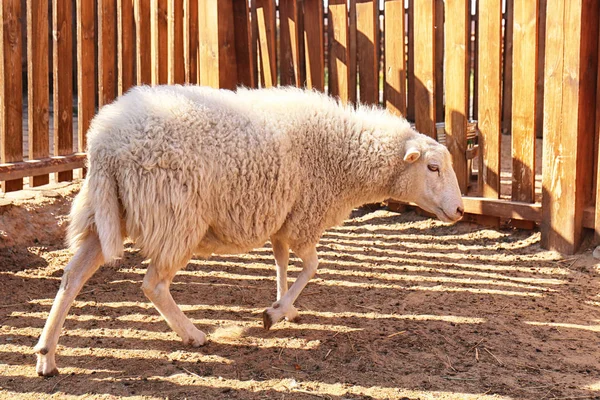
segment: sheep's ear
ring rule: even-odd
[[[418,160],[421,155],[421,154],[420,150],[415,147],[409,147],[404,157],[404,161],[409,163],[413,163],[417,160]]]

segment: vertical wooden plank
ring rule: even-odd
[[[396,115],[406,115],[406,62],[404,46],[405,46],[405,13],[404,0],[385,0],[384,10],[385,58],[385,77],[384,96],[386,108]]]
[[[251,53],[254,60],[254,80],[256,87],[258,87],[259,81],[259,67],[258,38],[258,24],[257,17],[256,0],[250,0],[251,27]]]
[[[297,0],[281,1],[279,6],[280,28],[280,48],[279,52],[280,56],[280,84],[285,85],[300,86],[304,81],[301,66],[301,59],[302,55],[300,50],[301,44],[301,36],[300,32],[301,25],[299,9],[300,5]]]
[[[416,84],[415,77],[415,47],[414,32],[415,28],[414,9],[415,0],[409,0],[407,13],[408,15],[408,27],[407,31],[408,41],[408,53],[407,76],[407,119],[411,121],[415,121],[415,88]]]
[[[467,129],[469,77],[469,38],[470,29],[469,0],[446,0],[446,15],[451,23],[445,25],[445,50],[446,58],[445,97],[446,101],[445,118],[446,144],[453,158],[453,164],[462,194],[467,194],[468,181],[466,152],[467,148]]]
[[[184,23],[183,8],[183,0],[169,0],[168,3],[168,84],[181,84],[185,81],[184,58],[183,21]]]
[[[583,209],[591,191],[591,174],[593,155],[593,133],[596,111],[596,79],[598,64],[598,4],[592,0],[549,0],[547,12],[544,114],[544,133],[542,217],[541,229],[543,247],[565,253],[574,253],[581,243],[583,230]]]
[[[117,27],[116,0],[98,0],[98,66],[98,75],[99,105],[100,107],[113,101],[116,96],[117,90],[117,74],[116,65],[117,43]]]
[[[252,40],[250,20],[250,7],[247,0],[234,0],[233,5],[236,55],[237,67],[237,72],[239,84],[249,87],[256,87],[255,73],[256,67],[256,62],[255,53],[253,53],[251,44]]]
[[[436,122],[444,122],[444,90],[442,89],[444,84],[444,25],[444,0],[435,0],[435,75],[436,79],[435,86],[436,90],[435,94],[436,112]],[[453,24],[455,22],[451,20]]]
[[[86,132],[95,113],[96,98],[95,75],[95,19],[94,6],[93,2],[82,0],[77,0],[77,30],[78,90],[78,152],[86,152],[87,140]]]
[[[415,65],[419,67],[415,69],[415,124],[417,130],[437,140],[436,119],[436,101],[435,103],[436,89],[435,38],[435,0],[423,0],[415,2],[414,7],[414,33],[415,37],[414,44],[418,51],[415,51]]]
[[[545,43],[546,21],[547,0],[539,0],[538,27],[537,65],[538,69],[536,87],[536,117],[535,115],[536,120],[535,124],[536,128],[536,138],[543,138],[543,110],[544,88],[544,75],[545,53]]]
[[[261,83],[263,87],[268,87],[277,86],[277,76],[276,31],[275,0],[256,0],[256,8],[258,32],[258,45]]]
[[[184,0],[184,53],[185,83],[196,84],[199,82],[198,69],[199,44],[198,27],[198,0]],[[239,0],[234,3],[239,3]]]
[[[49,79],[48,50],[49,46],[48,33],[48,5],[39,0],[27,0],[27,7],[27,52],[28,78],[28,146],[30,160],[44,158],[49,156]],[[33,187],[49,183],[49,174],[30,177],[29,185]]]
[[[152,71],[152,84],[156,85],[168,83],[168,0],[151,0],[151,29]],[[213,20],[211,24],[215,24]]]
[[[513,27],[515,26],[514,19],[514,0],[506,0],[504,39],[503,74],[502,109],[502,129],[503,133],[510,134],[512,129],[513,91],[513,36],[514,38]]]
[[[500,178],[501,108],[501,19],[502,15],[501,0],[490,0],[478,3],[479,8],[478,13],[479,35],[478,62],[479,66],[478,75],[478,125],[481,135],[483,160],[482,171],[483,187],[482,193],[484,197],[493,198],[500,198]]]
[[[130,87],[134,85],[135,77],[135,64],[134,66],[135,57],[134,53],[135,49],[134,36],[135,32],[133,0],[117,0],[117,24],[118,34],[117,47],[118,83],[118,95],[125,93]]]
[[[347,103],[350,101],[349,94],[349,62],[350,56],[349,51],[348,28],[348,8],[345,0],[330,0],[328,6],[328,32],[330,44],[329,49],[329,94],[340,98],[343,103]]]
[[[0,162],[5,163],[23,160],[22,125],[22,73],[21,62],[22,50],[21,21],[22,13],[20,0],[3,0],[0,4]],[[16,179],[3,182],[2,188],[5,192],[23,189],[23,179]]]
[[[356,0],[349,0],[348,21],[348,50],[349,54],[348,69],[348,102],[353,103],[357,103],[357,68],[358,70],[357,61],[358,56],[357,53],[357,25]]]
[[[134,4],[136,31],[136,69],[137,85],[152,84],[152,58],[151,21],[151,0],[135,0]]]
[[[378,4],[379,0],[356,0],[357,52],[357,58],[360,98],[360,102],[367,104],[377,104],[379,99],[379,31]]]
[[[324,20],[322,0],[304,0],[303,4],[304,18],[304,22],[303,26],[304,32],[306,75],[306,88],[324,91]]]
[[[479,10],[476,2],[474,5],[475,10],[473,11],[476,13],[471,15],[473,22],[473,28],[474,36],[472,41],[473,51],[473,88],[472,111],[472,119],[477,120],[479,119],[478,115],[478,106],[479,104],[478,99],[479,91],[478,87],[479,83],[479,55],[479,17]],[[482,177],[482,174],[479,174],[478,179]],[[481,184],[478,186],[481,188]],[[480,151],[480,156],[482,153]]]
[[[237,68],[234,42],[233,17],[233,8],[231,0],[224,0],[217,2],[210,0],[200,0],[199,7],[200,63],[200,84],[209,86],[230,89],[235,89],[237,82]],[[215,20],[217,24],[218,29],[215,29]]]
[[[512,158],[513,166],[512,189],[512,201],[535,202],[535,147],[536,137],[535,114],[536,100],[537,66],[538,20],[539,4],[537,0],[524,2],[518,1],[514,3],[514,35],[513,46],[514,58],[520,62],[513,64],[512,85],[513,98],[512,103]]]
[[[53,98],[54,116],[54,155],[60,155],[73,154],[73,59],[72,36],[72,3],[67,1],[53,1],[53,59],[54,65],[53,84],[54,94]],[[57,181],[67,181],[72,180],[73,176],[72,170],[56,173]]]

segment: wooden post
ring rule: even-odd
[[[360,102],[367,104],[377,104],[379,99],[379,49],[380,43],[378,6],[379,0],[356,0],[357,54],[357,60],[360,94]]]
[[[0,4],[0,162],[5,163],[23,160],[22,123],[22,76],[21,57],[22,53],[21,28],[21,19],[22,13],[20,0],[3,0]],[[2,186],[4,192],[20,190],[23,188],[23,179],[18,179],[5,181]]]
[[[467,129],[469,77],[469,40],[470,20],[468,0],[446,0],[446,15],[451,23],[445,25],[446,67],[445,71],[447,72],[445,93],[446,101],[445,118],[446,144],[453,158],[454,167],[462,194],[466,194],[468,185],[466,149],[467,151]]]
[[[536,131],[535,120],[537,69],[538,20],[539,6],[538,1],[516,1],[514,4],[513,55],[518,62],[513,64],[512,83],[512,130],[511,134],[512,142],[513,177],[512,182],[512,200],[533,203],[535,199],[535,153]]]
[[[185,82],[184,57],[184,39],[183,24],[184,20],[183,11],[183,0],[169,0],[168,5],[168,25],[167,29],[168,33],[168,84],[181,84]]]
[[[185,83],[196,84],[199,82],[198,69],[199,42],[198,29],[198,0],[184,0],[184,53]]]
[[[136,67],[137,85],[152,84],[152,58],[151,21],[151,15],[150,8],[151,0],[135,0],[134,6],[136,30]]]
[[[117,0],[117,22],[118,38],[117,42],[118,88],[118,95],[125,93],[135,82],[135,48],[134,37],[135,31],[133,0]]]
[[[384,31],[385,35],[385,72],[384,99],[386,108],[396,115],[406,115],[406,71],[405,42],[405,15],[404,0],[387,0],[385,3]]]
[[[47,158],[49,154],[49,78],[48,49],[49,42],[48,37],[48,7],[44,2],[37,0],[28,0],[27,5],[27,45],[28,85],[28,131],[29,159]],[[49,184],[49,174],[42,175],[30,177],[29,183],[31,187]],[[93,55],[92,57],[92,78],[93,76]]]
[[[349,82],[349,62],[350,58],[348,28],[348,7],[345,0],[329,0],[328,19],[329,40],[330,44],[329,49],[329,94],[333,96],[338,97],[345,103],[351,101]]]
[[[598,62],[598,4],[592,0],[549,0],[547,9],[544,105],[544,123],[543,186],[542,207],[543,217],[541,225],[542,247],[570,254],[578,250],[583,235],[583,209],[590,196],[593,155],[593,144],[596,109],[596,85]]]
[[[414,50],[415,44],[414,35],[415,29],[414,6],[415,0],[409,0],[407,14],[408,12],[408,27],[407,31],[408,41],[408,52],[407,75],[407,119],[411,121],[415,121],[415,48]]]
[[[513,64],[513,27],[515,26],[514,19],[515,0],[506,0],[505,24],[504,35],[503,79],[502,96],[502,131],[506,134],[510,134],[512,129],[513,91],[513,67],[519,67]],[[531,4],[531,1],[526,2]]]
[[[231,0],[222,0],[218,2],[210,0],[200,0],[199,5],[199,17],[200,52],[199,63],[201,84],[214,87],[233,89],[237,86],[237,70],[233,24],[233,9]]]
[[[54,72],[53,76],[54,126],[54,155],[59,156],[73,154],[73,62],[72,39],[72,18],[71,1],[53,1],[53,36],[54,40],[53,51]],[[72,171],[57,172],[57,181],[70,181],[73,177]]]
[[[87,144],[87,138],[86,134],[92,119],[95,113],[96,100],[95,51],[95,24],[93,3],[85,0],[77,0],[77,34],[78,84],[78,152],[85,152]]]
[[[234,20],[235,44],[237,67],[237,72],[239,84],[249,87],[256,87],[256,55],[252,50],[252,39],[250,19],[250,7],[247,0],[234,0],[233,4]]]
[[[116,0],[98,0],[98,33],[99,37],[98,44],[98,74],[99,106],[101,107],[112,102],[116,96],[117,90],[117,74],[116,67],[117,39]]]
[[[501,0],[489,0],[478,3],[479,44],[478,53],[478,126],[481,135],[483,164],[481,173],[483,186],[482,192],[484,198],[500,198],[500,176],[501,102],[501,21],[502,14]]]
[[[444,106],[444,90],[442,89],[444,85],[444,51],[445,47],[444,28],[444,12],[444,0],[435,0],[435,23],[434,27],[435,35],[435,86],[436,90],[435,95],[436,122],[443,122],[445,117]],[[453,25],[457,21],[450,20]]]
[[[417,130],[437,140],[436,117],[436,74],[435,51],[435,0],[421,0],[414,3],[414,36],[414,44],[418,50],[415,51],[415,66],[419,67],[414,69],[415,78],[415,124]]]
[[[324,91],[324,23],[323,6],[321,0],[304,0],[303,4],[304,10],[304,22],[303,26],[304,32],[306,72],[306,88]]]

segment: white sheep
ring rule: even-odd
[[[55,353],[60,331],[72,302],[84,284],[101,265],[123,255],[123,237],[130,236],[150,263],[141,288],[173,330],[189,345],[201,346],[207,338],[181,311],[170,295],[169,286],[176,273],[186,266],[191,257],[246,252],[271,240],[277,269],[277,301],[262,314],[265,329],[285,317],[292,320],[298,315],[293,303],[316,272],[318,263],[316,245],[325,229],[341,223],[356,206],[391,198],[415,203],[447,222],[459,220],[463,213],[463,204],[449,153],[445,147],[412,129],[407,121],[376,108],[342,106],[337,101],[319,93],[292,88],[227,91],[202,87],[178,86],[136,87],[97,114],[88,132],[88,175],[72,207],[68,238],[75,255],[65,269],[62,282],[35,351],[37,355],[37,374],[45,376],[57,374]],[[303,261],[303,270],[288,291],[287,268],[290,248]]]

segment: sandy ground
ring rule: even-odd
[[[198,327],[210,333],[210,343],[199,349],[185,347],[148,302],[140,290],[145,264],[133,245],[128,243],[125,258],[114,266],[104,266],[84,288],[67,319],[60,342],[57,360],[62,375],[46,379],[36,376],[32,350],[43,325],[70,254],[63,243],[68,210],[78,183],[52,190],[43,189],[24,195],[31,198],[0,207],[0,398],[20,399],[62,398],[277,399],[529,399],[600,398],[600,269],[588,251],[568,259],[540,249],[538,231],[491,230],[463,222],[452,226],[411,213],[359,210],[341,227],[326,232],[319,245],[321,262],[318,274],[297,301],[302,317],[300,323],[281,322],[270,331],[262,330],[260,312],[273,301],[276,293],[274,262],[268,245],[247,255],[224,256],[192,261],[171,286],[174,298]],[[300,261],[292,258],[291,276],[298,275]]]

